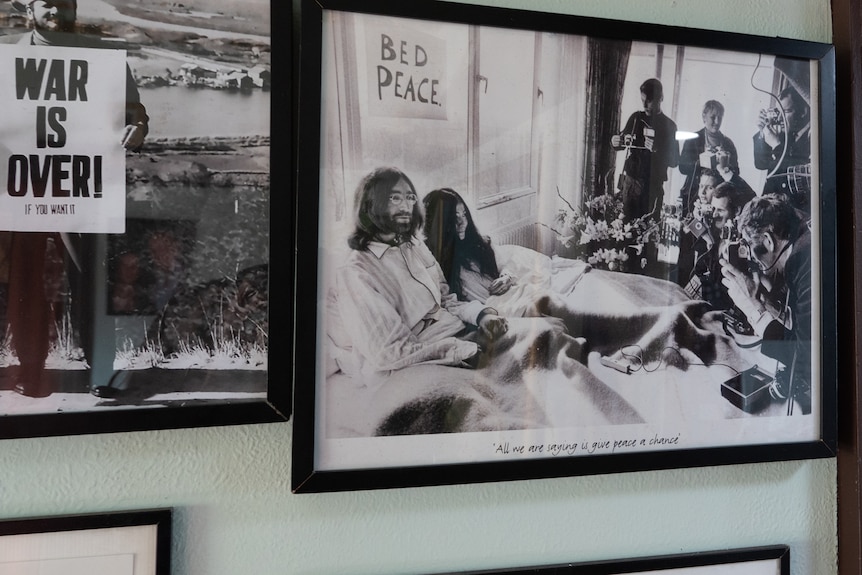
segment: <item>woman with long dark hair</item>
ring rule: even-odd
[[[450,188],[441,188],[428,193],[423,200],[425,211],[425,223],[424,230],[426,244],[439,263],[450,288],[461,300],[485,302],[490,296],[504,294],[513,284],[512,276],[500,271],[490,240],[480,234],[462,197]]]

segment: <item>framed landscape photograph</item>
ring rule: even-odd
[[[835,50],[827,44],[449,3],[306,0],[300,6],[298,147],[293,490],[307,492],[478,482],[834,456],[836,439]]]
[[[292,11],[267,0],[201,0],[139,3],[122,0],[17,0],[0,5],[0,100],[5,111],[0,149],[0,277],[0,438],[283,421],[291,414],[290,368],[280,378],[269,362],[271,306],[269,266],[271,241],[289,233],[290,225],[270,226],[272,186],[286,185],[292,161],[271,160],[273,154],[290,159]],[[288,31],[274,40],[271,29],[276,17]],[[281,199],[283,215],[293,208]],[[289,318],[289,302],[280,314]]]
[[[170,554],[171,548],[171,509],[152,510],[20,519],[0,521],[0,575],[81,575],[97,573],[116,575],[169,575],[171,570]]]
[[[526,575],[530,574],[543,575],[612,575],[631,574],[692,575],[790,575],[790,551],[788,546],[766,546],[762,547],[729,550],[592,562],[528,567],[497,570],[471,571],[468,575]]]

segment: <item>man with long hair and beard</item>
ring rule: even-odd
[[[416,235],[422,229],[423,213],[414,185],[404,173],[395,168],[378,168],[362,179],[355,193],[355,229],[347,241],[351,251],[345,262],[336,272],[335,291],[336,302],[329,310],[331,337],[336,342],[335,359],[340,370],[349,374],[385,372],[419,364],[434,364],[472,367],[476,364],[483,342],[500,336],[507,331],[507,321],[482,303],[460,301],[450,290],[437,262],[425,245]]]

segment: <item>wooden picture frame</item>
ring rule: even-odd
[[[269,278],[271,246],[291,236],[291,224],[270,226],[270,213],[291,214],[291,201],[269,190],[288,186],[293,162],[270,159],[291,157],[293,121],[292,9],[266,0],[223,0],[212,14],[181,7],[143,9],[128,3],[107,17],[83,2],[69,13],[68,31],[53,31],[25,1],[0,6],[0,54],[14,72],[4,76],[2,97],[24,109],[2,152],[8,202],[22,201],[19,219],[0,226],[0,438],[26,437],[286,421],[292,410],[291,374],[270,361],[270,317],[291,317],[290,303],[269,300],[271,286],[292,302],[292,288]],[[107,132],[76,136],[76,129],[96,121],[115,123],[142,143]],[[111,180],[94,149],[108,149],[122,169]],[[62,220],[88,210],[101,216],[79,223]],[[33,80],[51,59],[44,91]],[[42,181],[34,167],[54,165],[54,175]],[[271,25],[286,22],[288,32],[272,36]],[[119,196],[110,210],[99,208],[102,198]],[[103,80],[118,78],[120,89],[112,93]],[[68,82],[50,70],[69,70]],[[126,108],[125,120],[107,112]]]
[[[396,4],[375,1],[307,0],[301,6],[296,280],[294,457],[292,487],[297,493],[492,481],[835,456],[836,439],[836,254],[834,49],[826,44],[439,2]],[[759,346],[764,332],[735,323],[737,299],[721,308],[707,291],[689,292],[679,254],[716,220],[695,214],[694,186],[679,166],[688,166],[700,177],[707,164],[740,191],[735,175],[749,181],[752,198],[779,193],[773,204],[791,205],[794,239],[772,245],[776,262],[812,237],[811,262],[800,267],[811,274],[812,305],[788,304],[787,293],[808,292],[800,286],[749,302],[775,301],[785,327],[813,312],[809,349],[792,356],[811,359],[811,396],[810,410],[798,399],[782,401],[781,381],[798,381],[797,359],[728,361],[721,358]],[[482,312],[445,343],[424,331],[475,303],[449,287],[448,265],[424,246],[435,227],[416,228],[417,212],[373,207],[376,182],[391,181],[399,205],[424,204],[424,222],[434,221],[431,189],[457,199],[480,238],[490,239],[499,274],[517,300],[488,298]],[[740,169],[729,169],[722,145],[665,167],[666,181],[648,185],[664,196],[641,216],[627,202],[639,194],[615,188],[637,150],[656,150],[659,128],[624,140],[626,114],[653,99],[663,102],[652,121],[674,120],[675,139],[695,142],[712,100],[726,100],[727,124]],[[810,133],[808,164],[786,168],[783,154],[774,155],[772,168],[758,168],[755,149],[770,116],[788,115],[790,92],[805,93],[800,125],[782,123],[791,134]],[[383,263],[390,248],[425,265],[428,279]],[[739,274],[754,278],[752,264],[786,288],[788,280],[755,254]],[[688,339],[689,319],[711,341],[692,356]],[[427,309],[408,295],[414,278],[436,299]],[[733,224],[709,233],[714,245],[737,246],[718,235],[744,232]],[[486,314],[509,330],[490,338],[482,322]],[[363,198],[357,220],[353,189]],[[660,77],[658,92],[647,78]]]
[[[862,129],[859,118],[862,102],[860,43],[858,31],[862,28],[862,7],[857,0],[834,0],[831,4],[833,20],[833,32],[836,51],[837,107],[839,117],[846,117],[850,121],[838,123],[836,162],[838,166],[837,179],[840,189],[845,191],[839,212],[838,243],[841,261],[856,261],[855,256],[860,251],[860,241],[855,232],[860,224],[860,171],[862,167]],[[855,314],[847,314],[839,325],[839,352],[842,357],[855,359],[841,363],[839,375],[840,384],[838,392],[839,401],[838,500],[838,573],[855,573],[862,569],[862,497],[859,487],[859,481],[862,474],[860,412],[859,380],[860,374],[858,320]],[[859,267],[854,265],[851,271],[843,273],[838,296],[839,305],[843,309],[857,309],[860,300],[859,289],[860,284]]]

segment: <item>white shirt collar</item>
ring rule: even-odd
[[[367,249],[380,260],[388,249],[396,247],[389,244],[373,240],[368,243]],[[406,243],[407,244],[414,245],[418,241],[415,237],[411,237]]]

